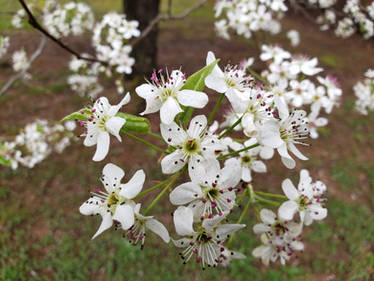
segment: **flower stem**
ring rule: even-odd
[[[132,138],[137,141],[142,143],[154,149],[155,150],[156,150],[165,154],[167,154],[169,153],[165,150],[147,141],[132,134],[128,132],[124,132],[124,134]]]
[[[241,152],[249,150],[258,146],[259,146],[259,143],[256,143],[256,144],[246,147],[243,148],[239,150],[235,151],[222,155],[218,157],[217,156],[217,160],[220,160],[225,158],[231,156],[238,154]]]
[[[242,115],[237,121],[223,132],[218,138],[219,139],[223,138],[226,135],[234,129],[237,125],[241,123],[242,117]]]
[[[158,184],[153,186],[142,192],[137,195],[134,199],[136,199],[142,196],[143,196],[148,193],[161,187],[169,182],[172,178],[173,177],[171,177],[167,179]]]
[[[256,194],[263,196],[272,197],[282,199],[287,199],[287,197],[283,195],[268,193],[259,191],[255,191]]]
[[[184,173],[187,168],[187,165],[185,165],[180,171],[170,178],[167,180],[171,180],[170,181],[162,190],[151,203],[144,212],[143,215],[145,216],[155,205],[165,193],[178,178]]]
[[[255,71],[248,67],[247,69],[250,73],[253,76],[258,80],[262,82],[266,85],[270,84],[268,82],[268,81],[261,76],[256,72]]]
[[[164,142],[165,143],[166,143],[164,139],[163,140],[162,136],[159,135],[150,131],[148,131],[147,134],[148,135],[158,139]]]
[[[209,126],[212,121],[215,115],[215,114],[219,107],[225,95],[225,93],[222,93],[219,98],[214,107],[211,113],[208,118],[207,124],[208,124]]]
[[[262,203],[271,205],[275,206],[279,206],[280,204],[280,202],[278,202],[271,200],[266,199],[256,195],[255,196],[256,201]]]

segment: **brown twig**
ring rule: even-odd
[[[51,34],[41,26],[30,10],[24,0],[19,0],[20,3],[27,14],[28,16],[28,21],[31,26],[38,30],[48,38],[54,42],[66,51],[74,55],[76,58],[84,60],[91,62],[98,62],[108,67],[108,63],[104,61],[94,58],[83,56],[65,44],[57,38]]]

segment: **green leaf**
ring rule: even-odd
[[[64,122],[70,120],[78,120],[87,121],[88,119],[87,115],[85,114],[81,114],[82,110],[86,111],[87,110],[83,109],[79,111],[78,111],[64,117],[60,122]]]
[[[149,132],[150,128],[150,123],[148,119],[146,118],[137,116],[130,114],[119,112],[116,116],[120,117],[126,120],[126,122],[122,128],[121,127],[121,132],[123,133],[127,131],[129,132],[144,133],[145,133]]]
[[[184,85],[181,89],[182,90],[186,89],[191,90],[199,91],[203,91],[205,87],[205,79],[213,70],[216,65],[219,61],[220,59],[215,60],[215,61],[196,72],[187,78],[187,79]]]
[[[185,83],[181,90],[187,89],[188,90],[203,91],[205,87],[205,79],[213,70],[215,66],[216,66],[220,59],[215,60],[215,61],[196,72],[189,77],[188,78]],[[193,113],[194,109],[191,107],[187,107],[187,108],[184,112],[182,118],[184,124],[186,127]]]
[[[11,166],[11,161],[4,158],[4,156],[0,155],[0,165],[2,165]]]

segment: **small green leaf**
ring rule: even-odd
[[[78,111],[64,117],[60,122],[64,122],[70,120],[78,120],[87,121],[88,119],[87,115],[86,114],[82,114],[81,112],[83,110]]]
[[[11,161],[4,158],[4,156],[0,155],[0,165],[2,165],[11,166]]]
[[[189,76],[181,90],[188,89],[188,90],[203,91],[205,87],[205,79],[213,70],[216,65],[219,61],[220,59],[215,60],[215,61],[196,72],[190,76]]]

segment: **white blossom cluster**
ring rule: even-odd
[[[73,91],[77,92],[79,96],[84,97],[82,96],[87,96],[91,98],[96,98],[99,93],[103,90],[103,87],[99,84],[98,77],[100,73],[100,69],[103,68],[100,63],[88,63],[87,61],[79,59],[73,57],[69,63],[69,68],[73,73],[68,78],[68,83]],[[84,56],[88,56],[87,54],[83,54]]]
[[[27,54],[25,50],[23,49],[16,51],[12,54],[12,66],[14,71],[17,72],[24,72],[23,77],[25,79],[29,79],[32,77],[31,76],[27,71],[30,67],[30,62],[27,56]]]
[[[50,155],[54,151],[61,154],[65,148],[70,145],[73,135],[72,131],[77,127],[73,121],[68,121],[63,125],[58,123],[56,124],[51,124],[44,120],[36,120],[36,121],[25,126],[15,138],[11,141],[0,141],[0,164],[10,165],[12,169],[17,169],[20,164],[28,168],[32,168]]]
[[[278,34],[281,30],[281,25],[279,20],[287,10],[287,6],[285,4],[285,0],[262,0],[258,1],[244,0],[218,0],[214,6],[215,12],[215,17],[219,19],[223,14],[223,18],[217,21],[215,25],[218,35],[226,39],[230,39],[229,30],[230,29],[234,30],[238,35],[242,35],[246,38],[251,38],[253,33],[260,31],[266,31],[272,34]]]
[[[148,230],[155,232],[166,244],[171,240],[176,247],[181,249],[180,255],[184,263],[193,260],[205,267],[227,266],[233,259],[242,259],[245,255],[230,250],[230,242],[234,233],[245,227],[240,218],[236,223],[229,223],[230,215],[242,200],[250,203],[269,201],[255,190],[252,173],[267,173],[265,161],[273,157],[275,149],[280,154],[282,163],[288,168],[293,168],[297,165],[291,154],[302,160],[307,160],[297,146],[305,145],[318,113],[307,114],[301,107],[305,105],[332,111],[339,88],[328,79],[319,78],[319,87],[308,79],[323,70],[317,66],[317,60],[294,56],[279,47],[264,46],[260,59],[268,61],[270,70],[264,72],[263,77],[257,76],[262,82],[246,72],[253,62],[251,58],[239,65],[228,65],[222,69],[217,65],[217,60],[212,52],[208,53],[205,68],[188,78],[180,69],[164,73],[161,69],[153,72],[149,80],[135,89],[137,95],[146,100],[146,107],[141,116],[160,112],[160,134],[155,137],[163,140],[167,148],[160,148],[131,134],[149,123],[145,118],[119,112],[122,106],[131,102],[129,93],[116,105],[111,105],[105,96],[98,98],[92,107],[88,107],[67,117],[76,120],[83,129],[84,146],[97,146],[93,161],[103,161],[109,152],[111,134],[122,142],[121,133],[142,142],[163,153],[160,163],[163,174],[168,175],[168,179],[142,192],[145,179],[145,172],[139,169],[127,183],[121,183],[125,174],[122,169],[111,163],[105,165],[101,180],[105,189],[93,191],[90,198],[81,205],[80,212],[84,215],[100,215],[103,221],[93,238],[114,225],[134,244],[140,243],[143,247]],[[304,225],[310,225],[313,220],[323,220],[327,214],[322,196],[327,187],[321,182],[313,182],[307,171],[302,169],[297,190],[288,179],[281,185],[286,196],[278,195],[284,201],[271,201],[280,207],[277,215],[266,209],[261,210],[262,223],[254,227],[255,232],[262,235],[263,245],[253,250],[253,255],[260,258],[266,264],[279,258],[283,265],[295,251],[303,250],[304,246],[299,240]],[[167,190],[171,204],[177,207],[172,215],[178,239],[171,239],[168,230],[148,213]],[[225,120],[226,127],[214,120],[215,111],[225,97],[229,101],[236,119],[229,122]],[[205,108],[210,98],[203,90],[205,86],[220,94],[215,108],[208,117],[201,115],[191,116],[194,109]],[[150,205],[141,213],[138,197],[162,187],[163,189]],[[186,172],[189,178],[181,183],[176,182]],[[300,212],[300,219],[293,221],[295,212]],[[228,136],[235,131],[235,137]]]
[[[10,44],[9,42],[9,40],[10,42],[9,37],[5,36],[1,36],[0,34],[0,59],[6,54]]]
[[[134,20],[132,21],[127,20],[125,15],[112,12],[103,16],[102,22],[97,23],[93,32],[93,44],[96,50],[97,58],[101,60],[109,63],[109,65],[115,68],[116,72],[130,74],[132,71],[132,67],[135,62],[134,58],[130,57],[130,55],[132,48],[128,43],[129,40],[140,35],[140,31],[138,29],[138,22]]]
[[[317,22],[320,26],[321,30],[326,30],[333,26],[334,26],[336,36],[344,38],[347,38],[356,33],[362,34],[362,36],[366,39],[372,38],[374,34],[374,2],[372,1],[370,5],[365,6],[360,0],[347,0],[342,10],[338,8],[340,4],[335,0],[308,0],[310,4],[315,5],[322,10],[322,14],[317,18]]]
[[[58,38],[65,37],[71,35],[81,35],[86,31],[92,29],[94,24],[94,17],[93,13],[91,9],[87,4],[80,2],[69,2],[62,6],[57,3],[53,3],[54,1],[47,2],[44,8],[43,20],[43,24],[47,29],[49,33]]]
[[[364,115],[367,115],[369,111],[374,111],[374,70],[370,69],[365,72],[365,79],[356,83],[353,88],[355,95],[357,99],[355,103],[355,107],[358,112]]]

